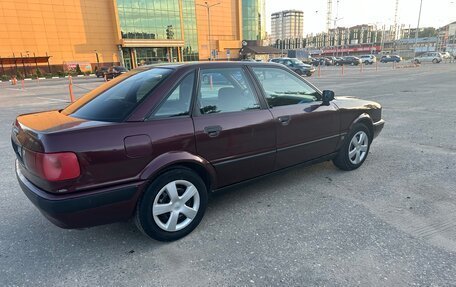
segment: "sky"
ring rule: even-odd
[[[338,9],[338,17],[337,26],[353,26],[359,24],[365,24],[390,25],[394,24],[395,4],[397,0],[333,0],[333,18],[336,18]],[[326,25],[327,0],[266,0],[267,28],[268,34],[270,31],[270,14],[276,12],[289,9],[295,9],[304,11],[304,35],[325,31]],[[423,0],[422,10],[421,14],[420,27],[428,27],[426,26],[440,27],[456,20],[456,0]],[[418,19],[420,0],[399,0],[398,17],[398,24],[404,24],[407,26],[416,27]]]

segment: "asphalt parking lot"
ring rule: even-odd
[[[430,64],[415,68],[379,64],[378,68],[370,66],[361,71],[359,67],[345,67],[343,77],[340,67],[323,67],[319,73],[308,79],[322,89],[333,89],[337,95],[353,96],[378,101],[383,105],[384,130],[374,142],[367,160],[360,169],[350,172],[339,171],[329,162],[304,168],[300,167],[211,197],[206,215],[198,228],[187,237],[172,243],[155,242],[142,235],[131,222],[126,222],[80,230],[63,230],[49,223],[22,193],[14,175],[14,156],[10,141],[10,125],[17,114],[64,107],[69,101],[67,79],[26,81],[23,88],[0,82],[0,286],[295,286],[456,286],[456,64]],[[79,96],[103,82],[95,78],[76,78],[73,91]]]

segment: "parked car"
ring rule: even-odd
[[[63,109],[20,115],[12,125],[12,146],[17,158],[15,166],[18,181],[25,194],[44,216],[56,225],[66,228],[83,228],[133,218],[139,229],[147,235],[158,240],[169,241],[181,238],[196,228],[204,214],[209,193],[299,164],[308,164],[330,160],[341,170],[353,170],[359,168],[367,158],[372,141],[381,131],[384,125],[381,106],[375,102],[348,97],[334,97],[334,91],[320,90],[282,65],[239,61],[177,64],[140,67],[104,84]],[[208,77],[224,77],[225,83],[218,85],[201,80]]]
[[[318,66],[322,65],[325,66],[329,66],[333,65],[333,63],[332,59],[325,57],[322,57],[318,58],[313,58],[311,64],[314,66]]]
[[[271,62],[278,63],[286,66],[298,74],[301,75],[311,76],[315,71],[315,69],[312,65],[306,64],[299,60],[295,58],[276,58],[271,60]]]
[[[343,59],[342,57],[332,57],[334,58],[333,61],[334,65],[338,66],[342,65]]]
[[[104,77],[104,76],[107,72],[108,71],[108,67],[99,67],[101,68],[97,69],[96,73],[95,73],[98,78],[100,77]]]
[[[360,56],[360,58],[362,62],[363,63],[367,65],[368,64],[373,64],[377,62],[377,59],[375,55],[369,54],[371,55],[364,55]]]
[[[433,64],[440,63],[443,59],[442,54],[437,52],[427,52],[414,58],[414,63],[419,64],[425,62],[430,62],[435,63]]]
[[[442,59],[446,60],[445,59],[449,60],[447,59],[451,59],[453,58],[451,54],[448,52],[442,52],[440,53],[442,57]]]
[[[361,64],[361,59],[357,57],[353,56],[344,56],[346,57],[342,57],[338,62],[337,60],[336,65],[357,65]]]
[[[401,57],[397,55],[383,55],[380,60],[381,63],[385,63],[392,62],[398,63],[402,61],[402,57]]]
[[[119,76],[127,72],[127,70],[125,67],[119,66],[111,66],[106,73],[106,77],[108,80]]]

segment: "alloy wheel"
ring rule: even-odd
[[[167,184],[159,191],[154,200],[152,208],[152,213],[155,223],[162,229],[169,232],[173,232],[181,230],[189,225],[197,215],[200,205],[200,198],[198,190],[191,182],[184,180],[176,180]]]
[[[350,142],[348,150],[348,154],[350,162],[355,165],[359,164],[363,161],[366,156],[368,148],[369,140],[367,135],[364,131],[360,131],[355,134]]]

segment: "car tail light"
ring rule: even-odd
[[[25,164],[28,169],[40,177],[46,180],[51,181],[60,181],[72,179],[76,178],[80,176],[80,168],[78,160],[76,154],[70,152],[60,153],[38,153],[27,150],[24,157]]]

